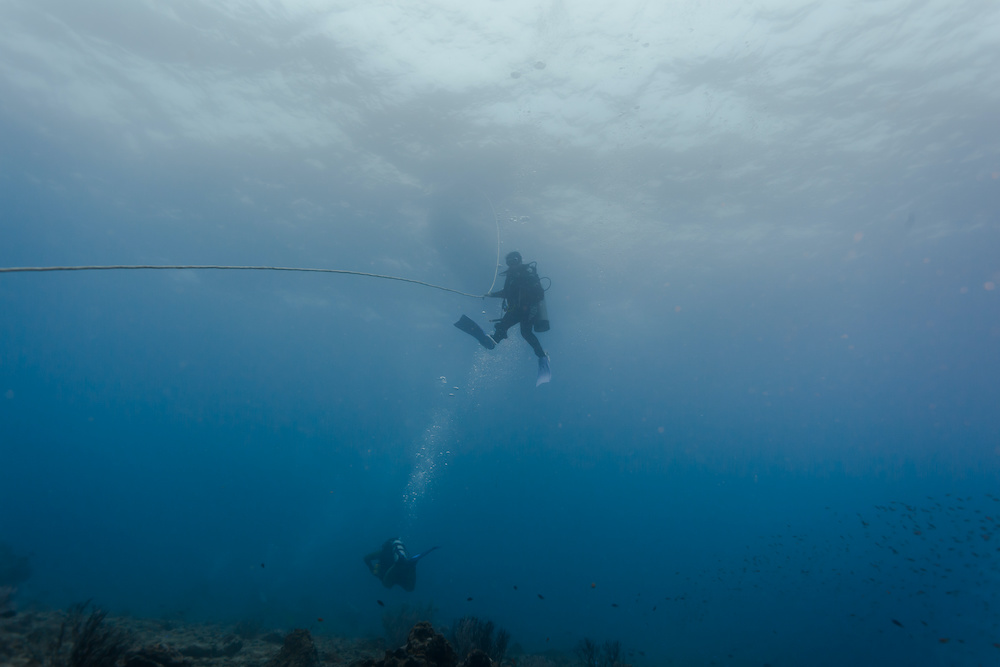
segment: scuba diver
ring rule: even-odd
[[[416,580],[416,564],[421,558],[437,548],[436,546],[414,556],[408,556],[405,546],[399,538],[385,540],[379,551],[373,552],[364,556],[364,561],[373,575],[379,578],[386,588],[398,585],[408,592],[414,591]]]
[[[533,331],[544,332],[549,330],[549,322],[544,298],[545,294],[534,262],[524,264],[520,252],[514,251],[506,254],[505,261],[508,269],[502,273],[505,277],[504,287],[500,290],[488,293],[482,296],[503,298],[504,315],[496,322],[493,334],[488,336],[474,321],[464,315],[455,326],[475,337],[488,350],[507,337],[507,330],[516,324],[520,324],[521,335],[531,346],[538,360],[538,374],[536,386],[551,380],[551,374],[548,358]]]

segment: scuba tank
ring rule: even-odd
[[[542,280],[538,275],[538,266],[535,262],[531,262],[528,266],[528,274],[531,278],[533,290],[537,289],[536,294],[541,294],[542,298],[531,308],[531,316],[532,328],[538,333],[543,333],[549,330],[549,310],[545,303],[545,289],[542,285]]]
[[[502,306],[504,314],[512,307],[523,304],[525,300],[533,300],[532,296],[541,295],[539,301],[531,307],[528,313],[532,323],[533,330],[540,333],[549,331],[550,327],[545,299],[545,290],[541,284],[541,279],[537,273],[536,262],[523,265],[524,277],[518,281],[518,291],[517,298],[511,303],[510,299],[505,298]],[[503,275],[506,275],[516,267],[512,267]],[[496,323],[502,320],[491,320]]]
[[[538,291],[541,295],[541,299],[538,302],[532,309],[532,314],[533,330],[540,333],[549,331],[550,327],[545,299],[545,291],[541,284],[541,279],[537,273],[537,263],[531,262],[528,266],[529,275],[531,276]]]
[[[545,332],[549,331],[550,327],[547,311],[547,307],[543,296],[542,300],[538,302],[535,308],[535,316],[533,322],[533,328],[535,332]]]

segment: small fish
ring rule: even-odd
[[[612,603],[611,606],[615,608],[618,608],[619,605],[616,603]]]
[[[518,588],[517,585],[513,585],[513,588],[515,591],[519,589]]]
[[[951,639],[946,637],[944,638],[939,638],[939,643],[943,644],[947,644],[950,640]]]
[[[904,627],[902,623],[895,619],[891,619],[891,622],[897,626],[902,628],[903,627]]]
[[[263,563],[260,564],[261,568],[265,568],[265,564]]]
[[[319,622],[323,622],[324,619],[322,617],[318,617],[317,620]]]
[[[467,602],[469,602],[473,601],[473,597],[467,597]]]
[[[590,586],[593,589],[597,588],[596,587],[596,582],[592,582]]]
[[[544,600],[545,599],[543,595],[541,594],[537,594],[537,596],[540,600]]]
[[[384,602],[380,600],[376,600],[377,604],[382,607],[386,606],[385,605]]]

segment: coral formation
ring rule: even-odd
[[[463,664],[464,667],[491,667],[495,664],[499,665],[499,662],[494,663],[486,653],[479,649],[473,649],[467,656]]]
[[[254,639],[242,639],[242,646],[234,656],[229,656],[236,645],[233,625],[191,624],[175,619],[144,619],[109,616],[103,623],[124,631],[133,639],[134,648],[129,649],[117,660],[117,667],[262,667],[279,655],[287,633],[267,629]],[[34,610],[20,611],[16,616],[0,619],[0,667],[68,667],[75,626],[82,629],[87,619],[81,610],[72,620],[67,612]],[[323,635],[311,637],[322,665],[348,665],[367,658],[376,658],[384,655],[385,643],[379,638],[356,638]],[[193,658],[182,653],[197,646],[212,651],[217,657]]]
[[[445,639],[443,635],[436,633],[430,623],[420,621],[411,630],[405,647],[386,651],[384,660],[376,661],[371,659],[355,663],[355,667],[457,667],[458,659],[455,652]]]
[[[69,657],[66,663],[67,667],[115,667],[119,659],[124,657],[131,642],[129,634],[121,629],[104,623],[107,613],[97,608],[84,618],[88,603],[74,604],[63,624],[55,647],[57,655],[68,630],[73,641]]]
[[[318,651],[308,630],[300,629],[295,629],[286,636],[282,647],[277,656],[268,661],[265,667],[319,667],[320,663]]]
[[[501,664],[505,656],[510,636],[508,632],[502,628],[498,630],[494,638],[494,625],[492,621],[479,619],[473,616],[465,616],[455,623],[451,633],[451,642],[459,656],[469,656],[472,651],[478,650],[485,654],[495,663]]]
[[[579,663],[583,667],[629,667],[622,659],[622,646],[620,641],[606,641],[602,647],[589,638],[585,638],[578,644],[575,652]]]
[[[382,638],[343,637],[325,633],[314,635],[305,629],[289,632],[260,627],[246,629],[248,634],[260,633],[254,638],[238,638],[235,632],[241,626],[186,622],[177,618],[159,619],[106,616],[102,610],[89,613],[89,605],[77,605],[66,612],[29,609],[9,618],[0,618],[0,667],[271,667],[319,667],[335,665],[358,667],[498,667],[500,662],[481,649],[473,647],[465,656],[458,655],[447,640],[426,621],[412,627],[404,646],[388,651]],[[541,655],[524,654],[515,647],[516,661],[507,659],[503,664],[521,667],[571,667],[571,658],[553,649]],[[478,636],[483,636],[490,623],[477,620]]]
[[[413,626],[422,621],[433,624],[436,608],[430,603],[423,607],[418,605],[414,606],[404,603],[401,606],[385,610],[382,616],[382,622],[386,640],[389,646],[396,647],[404,645]]]

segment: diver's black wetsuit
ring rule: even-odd
[[[399,539],[391,539],[385,541],[379,551],[367,554],[364,558],[366,564],[374,575],[380,579],[386,588],[390,588],[394,585],[400,585],[405,591],[413,591],[415,587],[416,575],[416,559],[409,559],[403,544]]]
[[[521,335],[532,347],[537,357],[542,358],[546,356],[544,350],[531,329],[538,314],[538,305],[545,296],[533,264],[512,265],[505,273],[506,277],[503,289],[488,294],[487,296],[504,298],[506,302],[506,310],[502,318],[495,326],[495,330],[491,337],[498,343],[507,336],[507,329],[520,322]]]

